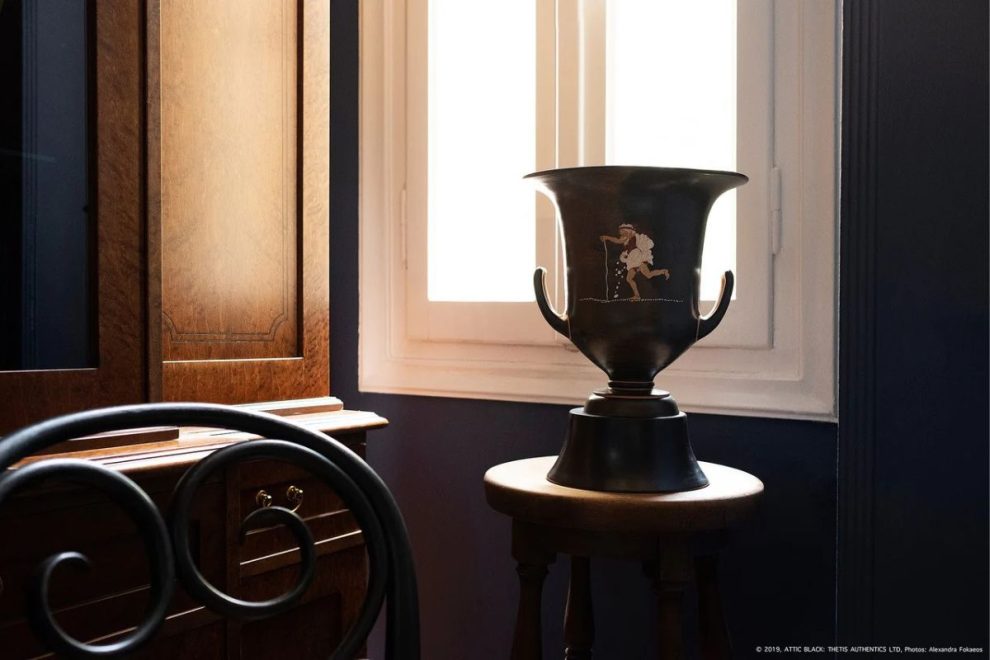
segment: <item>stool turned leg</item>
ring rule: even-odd
[[[571,560],[571,574],[565,612],[564,632],[565,646],[565,660],[590,660],[592,656],[592,648],[594,640],[594,625],[592,599],[590,585],[590,576],[589,559],[585,557],[573,556]]]
[[[516,569],[520,579],[520,596],[511,654],[511,660],[540,660],[542,656],[541,603],[543,582],[548,572],[547,566],[549,562],[533,563],[519,562]]]
[[[718,584],[717,565],[717,555],[698,556],[695,560],[699,608],[699,628],[702,660],[727,660],[732,657],[731,643],[724,616]]]
[[[658,633],[658,657],[662,660],[681,660],[685,657],[684,646],[683,602],[685,590],[690,578],[690,559],[682,549],[678,548],[664,551],[658,560],[644,563],[644,568],[652,580],[652,585],[657,599]]]
[[[518,520],[513,520],[512,535],[512,554],[517,563],[517,570],[520,580],[520,593],[516,624],[510,656],[512,660],[540,660],[542,656],[542,590],[544,581],[548,573],[548,565],[554,561],[555,554],[546,550],[543,545],[539,528],[533,526]]]
[[[654,590],[657,598],[658,626],[658,657],[662,660],[680,660],[684,659],[683,636],[683,604],[684,590],[682,586],[675,583],[660,581],[654,581]]]

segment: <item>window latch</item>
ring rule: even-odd
[[[779,167],[773,166],[770,171],[769,183],[771,223],[770,232],[771,252],[774,256],[779,252],[781,241],[782,224],[781,211],[781,172]]]

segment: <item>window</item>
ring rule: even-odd
[[[834,414],[834,324],[837,5],[830,3],[774,3],[769,0],[682,2],[615,0],[538,1],[497,4],[456,0],[387,0],[362,5],[361,88],[361,313],[360,385],[363,390],[578,404],[606,378],[543,322],[532,299],[531,276],[537,264],[561,273],[553,207],[521,181],[526,172],[557,167],[605,164],[666,165],[742,171],[751,183],[721,198],[709,218],[701,297],[714,301],[723,269],[737,273],[737,292],[721,327],[658,376],[657,386],[671,390],[684,409],[745,414],[831,418]]]

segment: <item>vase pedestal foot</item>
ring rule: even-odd
[[[690,443],[686,414],[679,412],[669,415],[649,417],[633,417],[593,414],[581,407],[570,410],[570,424],[561,453],[547,476],[548,480],[559,485],[589,490],[617,492],[672,492],[704,488],[709,482],[699,466]],[[667,396],[666,401],[673,403]]]

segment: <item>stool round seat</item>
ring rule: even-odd
[[[764,489],[762,481],[744,471],[712,463],[699,462],[710,482],[709,486],[695,490],[671,493],[619,493],[574,489],[549,482],[545,477],[557,457],[545,456],[514,461],[498,465],[488,470],[484,478],[487,501],[492,508],[515,519],[533,523],[602,532],[655,532],[659,533],[694,532],[730,529],[742,523],[754,510]]]
[[[520,596],[511,654],[512,660],[540,660],[542,656],[542,588],[549,566],[560,552],[571,556],[571,572],[564,624],[565,658],[591,660],[594,637],[594,623],[589,562],[593,556],[640,560],[657,597],[658,656],[665,660],[685,658],[684,622],[682,613],[685,589],[693,582],[697,591],[699,657],[709,660],[727,660],[732,657],[731,645],[722,610],[717,581],[717,554],[730,530],[743,522],[753,512],[764,490],[763,482],[746,472],[717,464],[699,463],[710,483],[698,490],[668,493],[607,492],[577,489],[552,483],[545,478],[557,457],[547,456],[504,463],[488,470],[483,481],[489,506],[512,519],[512,549],[520,582]]]

